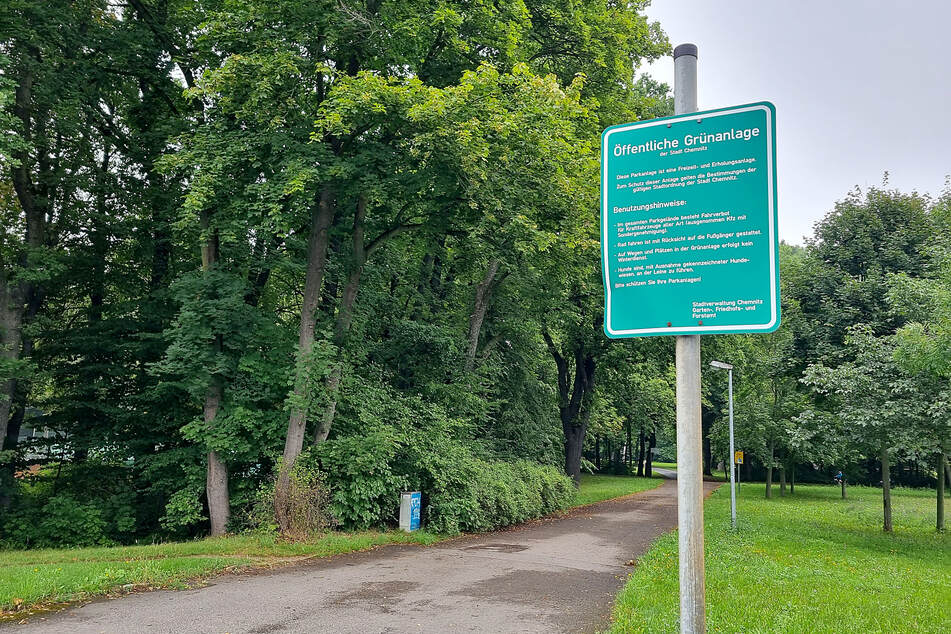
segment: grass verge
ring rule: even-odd
[[[721,487],[705,504],[707,628],[709,632],[773,633],[778,632],[951,632],[951,601],[948,588],[951,577],[951,537],[934,531],[934,491],[901,489],[893,491],[894,535],[881,532],[881,489],[850,487],[848,500],[840,500],[838,488],[827,486],[796,486],[796,495],[764,500],[764,484],[744,484],[738,503],[738,532],[729,530],[729,488]],[[661,537],[638,562],[615,606],[612,634],[678,632],[678,595],[677,532]]]
[[[278,565],[300,558],[327,556],[370,549],[377,546],[396,543],[432,544],[439,536],[423,532],[408,534],[394,531],[380,532],[369,531],[354,533],[332,532],[306,542],[285,542],[269,536],[242,535],[163,544],[92,548],[0,551],[0,612],[18,619],[46,603],[60,603],[134,589],[181,588],[215,573]]]
[[[581,484],[574,501],[574,506],[582,506],[639,492],[660,486],[663,482],[656,479],[640,477],[593,474],[582,474]]]
[[[0,551],[0,620],[19,620],[46,606],[128,591],[161,588],[183,588],[217,573],[275,566],[305,558],[320,557],[365,550],[384,545],[409,543],[428,545],[448,537],[424,532],[367,531],[354,533],[332,532],[305,542],[286,542],[270,536],[241,535],[162,544],[91,548]],[[573,505],[580,506],[641,491],[661,484],[653,479],[583,474],[582,484]]]

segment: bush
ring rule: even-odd
[[[9,513],[3,523],[4,546],[16,548],[48,548],[52,547],[108,545],[113,542],[106,535],[107,525],[99,509],[91,504],[85,504],[66,494],[52,497],[42,506],[25,505]]]
[[[268,532],[277,532],[287,538],[302,540],[335,526],[338,522],[331,511],[331,497],[325,475],[321,473],[309,455],[305,453],[299,457],[286,477],[286,481],[281,482],[281,468],[279,464],[275,478],[260,489],[250,511],[250,524],[252,529]]]
[[[327,482],[331,491],[331,507],[335,516],[347,527],[363,529],[395,520],[399,501],[399,493],[406,487],[407,479],[394,472],[392,464],[400,445],[398,437],[390,430],[382,429],[363,436],[352,436],[326,441],[317,446],[314,453],[327,476]]]
[[[572,481],[553,467],[524,461],[514,463],[469,459],[455,466],[459,469],[452,485],[430,491],[426,514],[428,527],[436,532],[486,531],[540,517],[567,507],[574,497],[575,491]]]
[[[422,518],[428,530],[445,533],[490,530],[547,514],[566,507],[573,499],[575,490],[571,480],[554,468],[527,461],[506,462],[485,457],[490,454],[475,438],[471,424],[450,415],[441,407],[418,397],[404,395],[377,384],[353,380],[346,386],[346,399],[342,400],[335,431],[339,435],[317,446],[314,454],[327,476],[332,495],[334,513],[349,528],[364,528],[396,522],[400,491],[417,490],[423,493]]]

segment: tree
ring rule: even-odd
[[[882,188],[871,188],[866,191],[854,190],[816,225],[814,236],[807,244],[806,262],[790,273],[784,270],[788,292],[798,300],[805,320],[796,341],[796,355],[800,360],[799,369],[821,360],[834,364],[846,359],[845,339],[851,326],[860,323],[868,324],[876,336],[890,335],[904,323],[904,318],[891,310],[886,298],[889,274],[903,272],[915,277],[927,276],[930,266],[927,244],[933,230],[928,216],[929,202],[925,197]]]
[[[895,345],[889,338],[875,337],[871,326],[859,325],[851,329],[845,343],[853,360],[834,367],[818,364],[810,366],[804,374],[803,382],[822,393],[837,395],[836,411],[841,430],[840,436],[846,437],[850,443],[864,450],[877,453],[880,461],[883,492],[883,531],[892,532],[890,464],[895,452],[915,447],[918,434],[914,422],[922,419],[924,400],[913,377],[904,372],[894,361]]]
[[[948,403],[951,398],[951,260],[945,247],[939,242],[937,254],[938,277],[934,279],[916,279],[902,273],[894,276],[888,298],[895,309],[911,321],[897,332],[896,360],[907,371],[921,375],[926,385],[930,383],[937,396],[931,403],[922,426],[926,433],[929,453],[936,456],[937,497],[936,508],[936,529],[941,532],[945,529],[944,486],[948,449],[951,444],[951,410]]]
[[[363,459],[386,461],[387,485],[430,477],[407,456],[425,446],[440,459],[530,460],[562,464],[576,474],[595,392],[594,371],[608,347],[600,331],[600,279],[597,267],[597,134],[605,124],[666,113],[670,106],[667,87],[637,75],[638,65],[669,50],[663,33],[642,15],[643,1],[618,5],[597,0],[487,4],[378,1],[369,3],[134,0],[122,6],[99,1],[33,3],[15,0],[0,17],[0,165],[8,178],[0,184],[0,422],[3,436],[4,522],[37,516],[51,498],[80,495],[109,512],[105,538],[116,541],[189,536],[238,528],[249,499],[280,461],[289,469],[310,437],[331,443],[310,453],[340,488],[358,487]],[[11,476],[27,463],[49,466],[51,487],[24,487]],[[654,407],[642,393],[625,422],[649,450],[651,424],[637,409]],[[50,432],[49,440],[14,441],[26,424]],[[425,426],[410,425],[411,411],[428,412]],[[635,391],[664,391],[647,376]]]

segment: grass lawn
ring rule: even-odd
[[[652,462],[652,467],[657,467],[669,469],[677,469],[677,463],[657,462]]]
[[[152,545],[67,549],[0,551],[0,620],[17,620],[29,615],[31,609],[43,609],[43,605],[72,601],[118,592],[158,588],[181,588],[219,572],[280,565],[302,558],[321,557],[397,543],[431,544],[447,537],[424,532],[404,533],[396,531],[355,533],[333,532],[307,542],[285,542],[272,537],[243,535]],[[658,486],[661,482],[644,478],[595,475],[583,475],[582,485],[574,504],[578,506],[625,495]]]
[[[581,506],[623,496],[653,488],[661,485],[662,481],[655,479],[640,477],[593,474],[582,474],[582,480],[580,488],[576,495],[574,506]]]
[[[5,551],[0,551],[0,612],[14,610],[15,618],[21,618],[26,608],[38,604],[71,601],[112,592],[151,588],[185,588],[187,583],[221,571],[278,565],[299,558],[325,556],[368,549],[380,545],[396,543],[430,544],[438,540],[438,536],[429,533],[369,532],[354,533],[334,532],[305,543],[284,542],[271,537],[242,535],[162,544],[116,547]]]
[[[796,495],[764,500],[764,484],[744,484],[738,503],[738,533],[729,530],[729,488],[721,487],[705,504],[707,626],[709,632],[771,633],[776,632],[951,632],[951,535],[936,533],[934,528],[935,496],[932,490],[893,489],[894,535],[882,533],[881,489],[849,487],[849,498],[841,501],[839,489],[829,486],[796,486]],[[639,561],[615,607],[612,634],[640,632],[677,633],[678,596],[677,535],[673,533],[659,539]]]

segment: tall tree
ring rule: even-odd
[[[903,371],[894,360],[894,343],[887,338],[875,337],[871,326],[859,325],[852,328],[846,339],[848,351],[854,360],[832,367],[821,364],[812,365],[805,372],[803,381],[821,392],[836,395],[836,414],[843,431],[838,436],[846,436],[853,445],[879,456],[883,494],[883,531],[893,531],[890,469],[896,451],[906,451],[917,446],[919,434],[915,422],[923,419],[925,402],[913,377]]]

